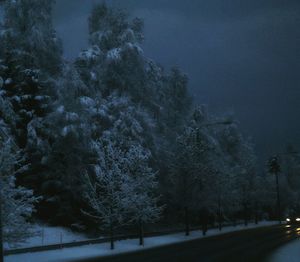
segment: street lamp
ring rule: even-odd
[[[209,122],[205,123],[196,129],[206,128],[205,127],[215,126],[222,125],[226,126],[234,124],[234,121],[230,120],[225,120],[221,121]]]
[[[207,122],[201,125],[196,128],[196,132],[197,140],[201,129],[209,127],[220,126],[229,126],[234,124],[235,123],[233,120],[227,119],[225,120],[223,120],[211,122]],[[222,196],[218,189],[217,199],[218,205],[218,222],[219,230],[222,230],[222,221],[221,198]],[[207,226],[206,224],[205,227]],[[205,232],[207,231],[202,231]]]
[[[275,174],[276,179],[276,183],[277,201],[277,216],[279,223],[280,225],[281,223],[281,214],[280,199],[279,184],[279,180],[278,175],[281,170],[280,164],[278,162],[278,157],[272,157],[269,161],[269,171],[271,174]]]
[[[279,223],[281,224],[281,210],[280,199],[279,182],[279,178],[278,176],[281,171],[281,167],[279,163],[279,159],[278,156],[295,155],[299,155],[299,153],[295,151],[292,152],[276,154],[278,155],[273,157],[269,160],[269,171],[270,173],[275,175],[276,177],[276,183],[277,201],[277,215]]]

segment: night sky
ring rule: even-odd
[[[195,104],[207,104],[210,111],[220,113],[233,111],[240,122],[244,134],[252,137],[259,155],[261,163],[270,155],[284,150],[286,144],[290,143],[300,147],[300,0],[294,0],[208,0],[112,0],[106,2],[117,7],[125,8],[134,16],[139,16],[145,20],[145,34],[146,38],[144,45],[145,54],[167,68],[173,65],[178,65],[190,78],[190,89],[195,98]],[[87,48],[87,18],[93,3],[102,2],[95,0],[57,0],[54,20],[59,36],[63,39],[66,58],[70,60],[77,56],[80,50]]]

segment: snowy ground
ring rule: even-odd
[[[10,255],[5,257],[4,262],[31,262],[35,261],[44,262],[54,262],[76,259],[80,259],[98,256],[103,256],[112,255],[120,253],[130,252],[149,248],[181,242],[187,241],[195,239],[203,238],[202,234],[199,230],[191,232],[191,235],[187,237],[182,233],[166,235],[165,236],[151,237],[145,239],[145,246],[143,247],[138,246],[138,239],[116,241],[116,250],[110,251],[108,243],[99,244],[83,246],[81,247],[67,248],[59,250],[47,251],[14,255]],[[269,226],[277,224],[277,222],[261,222],[259,225],[251,224],[247,227],[243,226],[229,227],[224,228],[221,232],[217,229],[209,230],[206,237],[237,231],[253,228],[260,227]]]
[[[27,239],[26,242],[22,243],[18,243],[17,245],[8,245],[6,242],[4,245],[4,249],[24,248],[27,247],[40,246],[54,244],[66,243],[85,240],[89,239],[83,234],[76,233],[71,230],[67,228],[61,227],[52,227],[44,225],[39,225],[37,224],[33,226],[32,231],[34,236]]]
[[[300,239],[298,239],[278,249],[271,257],[269,261],[270,262],[299,262],[300,260]]]

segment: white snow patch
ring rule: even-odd
[[[90,72],[92,82],[93,81],[97,81],[97,76],[95,72]]]
[[[8,85],[12,83],[12,79],[10,78],[9,78],[5,80],[5,85]]]
[[[35,100],[37,101],[41,101],[45,99],[45,96],[35,96]]]
[[[82,97],[80,97],[80,101],[81,105],[91,107],[95,106],[95,102],[92,98],[84,96]]]
[[[64,113],[65,108],[63,107],[65,106],[59,106],[56,111],[59,113]]]
[[[37,224],[33,226],[31,230],[33,234],[33,236],[27,239],[26,242],[22,243],[18,243],[17,247],[20,248],[25,248],[30,247],[47,245],[65,243],[80,241],[86,240],[89,238],[83,234],[73,232],[73,231],[67,228],[61,227],[53,227],[45,225],[41,225]],[[5,250],[16,248],[16,246],[5,243],[4,245],[4,249],[7,249]]]
[[[297,239],[285,245],[277,250],[270,258],[269,262],[299,262],[300,260],[300,239]]]
[[[79,58],[79,59],[89,61],[93,61],[97,59],[101,55],[101,51],[98,46],[93,46],[93,47],[80,53]]]
[[[79,118],[78,114],[73,112],[67,112],[66,115],[66,120],[69,121],[77,121]]]
[[[73,129],[69,126],[66,126],[62,129],[61,134],[63,137],[64,137],[68,135],[68,133]]]
[[[107,54],[107,59],[110,63],[111,62],[117,61],[121,59],[121,50],[122,52],[121,48],[115,48],[110,50],[109,50]]]
[[[119,241],[116,241],[115,246],[115,250],[109,250],[109,243],[97,244],[71,248],[66,248],[58,250],[12,255],[6,256],[4,260],[6,262],[30,262],[34,261],[45,262],[55,262],[67,260],[78,259],[76,260],[95,257],[111,255],[142,250],[165,245],[203,238],[201,231],[192,231],[190,236],[186,236],[182,233],[172,234],[163,236],[151,237],[145,238],[145,246],[142,247],[138,245],[138,239],[131,239]],[[278,222],[269,222],[265,221],[260,223],[259,225],[251,224],[247,226],[225,227],[221,232],[217,229],[209,230],[205,238],[230,232],[239,231],[247,229],[276,225]]]

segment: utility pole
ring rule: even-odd
[[[276,183],[277,201],[277,216],[279,224],[281,224],[281,210],[280,199],[279,182],[279,176],[278,176],[281,170],[280,164],[278,162],[278,157],[274,157],[269,160],[269,171],[270,173],[275,175],[276,179]]]

